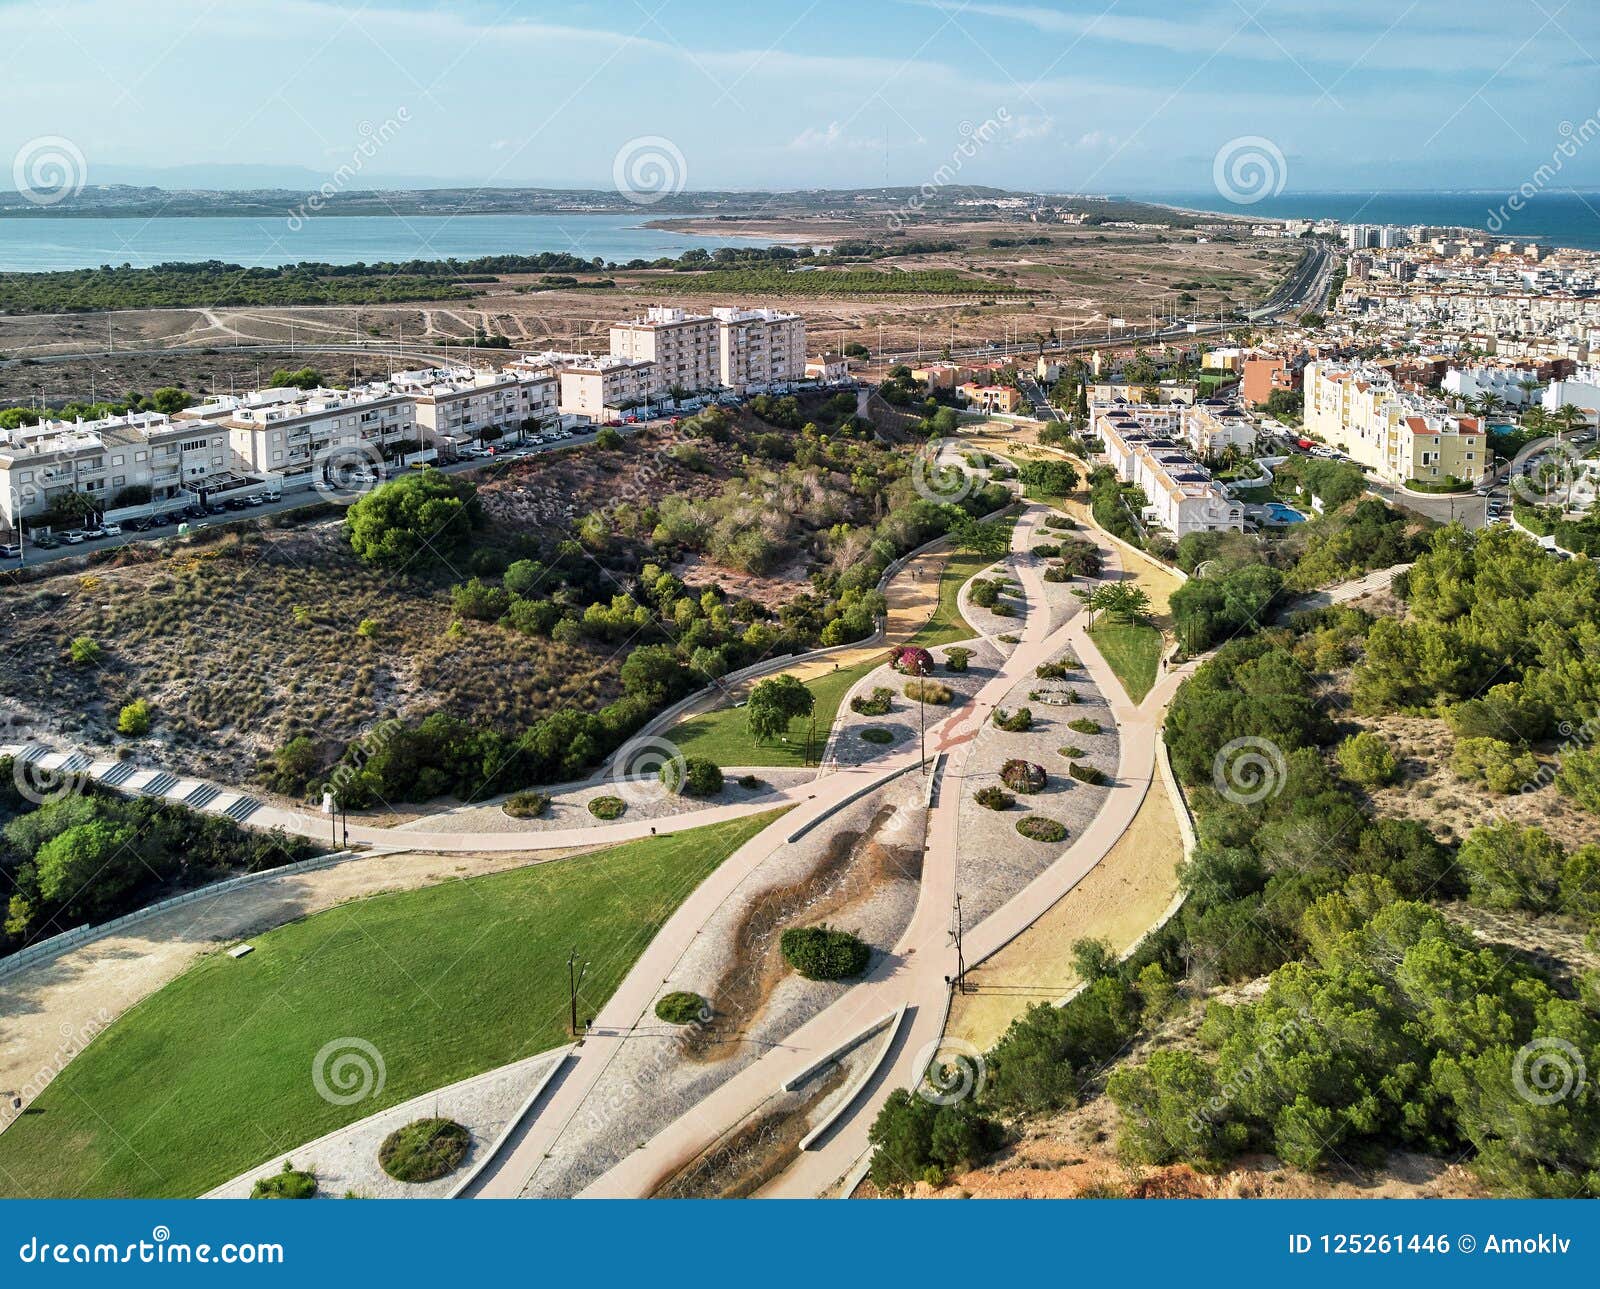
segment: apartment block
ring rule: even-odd
[[[511,369],[524,372],[552,374],[558,381],[558,409],[560,414],[582,416],[592,421],[607,420],[660,396],[664,392],[655,362],[614,355],[596,355],[545,350],[538,354],[528,355],[511,365]]]
[[[426,369],[396,374],[387,384],[415,402],[417,424],[425,439],[437,446],[453,447],[506,437],[535,424],[553,422],[559,417],[559,378],[553,371],[491,370],[466,367],[443,369]]]
[[[8,531],[16,529],[17,523],[50,513],[75,492],[91,499],[100,512],[126,507],[144,503],[126,500],[126,489],[149,489],[152,503],[194,499],[200,491],[228,480],[231,466],[228,436],[221,428],[172,420],[160,413],[136,413],[86,422],[46,421],[36,425],[0,432],[0,514]]]
[[[717,326],[718,383],[738,394],[782,391],[803,377],[806,367],[806,331],[802,317],[769,309],[718,308],[712,310]]]
[[[710,315],[692,315],[678,308],[651,307],[642,318],[612,325],[609,331],[610,355],[623,359],[654,364],[658,388],[664,392],[679,388],[691,394],[713,389],[720,383],[720,321]],[[797,372],[803,367],[803,346],[800,362],[791,369]]]
[[[1440,483],[1448,477],[1477,484],[1492,464],[1487,435],[1477,418],[1452,414],[1447,404],[1436,398],[1402,389],[1389,371],[1369,364],[1339,365],[1315,361],[1305,368],[1304,428],[1338,448],[1388,482],[1402,485],[1412,479]]]
[[[1194,531],[1243,530],[1244,504],[1229,497],[1177,438],[1184,412],[1177,407],[1113,403],[1091,403],[1091,424],[1103,445],[1102,456],[1124,482],[1133,483],[1143,491],[1147,504],[1141,517],[1143,522],[1161,527],[1176,539]]]
[[[214,398],[178,414],[180,420],[218,426],[226,431],[233,456],[240,468],[277,479],[285,489],[314,485],[329,457],[358,449],[403,461],[432,459],[437,452],[423,445],[418,431],[416,405],[410,395],[381,384],[343,390],[282,388],[253,391],[245,395]]]

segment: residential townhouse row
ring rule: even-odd
[[[1176,539],[1194,531],[1243,531],[1245,516],[1244,504],[1229,497],[1184,442],[1186,426],[1199,410],[1180,403],[1133,403],[1121,399],[1090,403],[1091,426],[1103,445],[1101,454],[1122,481],[1138,485],[1147,500],[1141,521],[1158,526]],[[1215,405],[1204,412],[1208,425],[1246,419]]]

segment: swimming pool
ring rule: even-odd
[[[1281,502],[1273,501],[1266,504],[1268,522],[1278,524],[1291,524],[1304,522],[1305,518],[1303,514]]]

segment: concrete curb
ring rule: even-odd
[[[803,1152],[809,1149],[833,1128],[852,1106],[871,1080],[875,1077],[892,1049],[901,1028],[908,1006],[903,1004],[890,1017],[865,1031],[854,1042],[859,1042],[874,1035],[878,1029],[886,1025],[887,1030],[884,1041],[875,1058],[844,1090],[836,1106],[799,1143],[797,1149]],[[841,1047],[833,1055],[847,1049]]]
[[[448,1192],[445,1199],[457,1199],[476,1182],[488,1166],[498,1157],[513,1133],[519,1128],[555,1077],[565,1066],[575,1050],[577,1044],[569,1044],[563,1048],[558,1048],[548,1070],[541,1076],[524,1102],[517,1108],[492,1146],[482,1157],[466,1177]]]

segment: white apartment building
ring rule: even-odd
[[[149,489],[151,503],[194,499],[198,490],[226,480],[231,465],[227,433],[215,427],[172,420],[159,413],[138,412],[86,422],[49,421],[0,433],[0,513],[6,529],[15,531],[19,519],[26,520],[50,513],[74,492],[89,497],[100,512],[126,507],[146,504],[125,499],[127,489]]]
[[[1183,422],[1183,409],[1172,405],[1158,406],[1117,403],[1091,403],[1091,423],[1103,446],[1102,456],[1123,481],[1133,483],[1143,491],[1147,502],[1142,519],[1179,538],[1193,531],[1244,530],[1244,504],[1229,497],[1207,472],[1174,437]]]
[[[610,326],[609,347],[612,356],[654,364],[659,389],[666,392],[678,387],[690,395],[712,389],[720,383],[719,338],[721,323],[710,315],[692,315],[678,308],[650,307],[644,317]],[[803,351],[800,362],[791,369],[797,373],[803,366]]]
[[[434,459],[436,450],[421,445],[415,403],[410,395],[380,384],[342,390],[281,388],[214,398],[178,414],[181,420],[202,422],[224,428],[238,468],[276,479],[284,489],[311,486],[320,478],[328,460],[353,452],[406,461]]]
[[[388,386],[412,399],[416,408],[416,423],[424,438],[436,447],[448,445],[453,447],[510,436],[527,427],[559,419],[559,379],[553,371],[526,371],[513,368],[497,371],[468,367],[428,369],[399,373],[390,379]]]
[[[1519,408],[1530,404],[1536,395],[1537,380],[1535,374],[1528,368],[1486,364],[1448,368],[1441,384],[1442,392],[1464,400],[1472,400],[1483,394],[1491,394],[1500,398],[1506,407]]]
[[[1575,405],[1584,411],[1588,420],[1593,423],[1600,419],[1600,367],[1579,368],[1571,379],[1553,382],[1546,389],[1543,398],[1543,407],[1548,412],[1554,412],[1566,404]]]
[[[1238,404],[1226,399],[1206,399],[1183,411],[1183,432],[1194,451],[1203,457],[1217,456],[1230,447],[1246,456],[1254,456],[1258,435],[1256,421]]]
[[[593,422],[608,420],[658,397],[663,391],[654,362],[615,355],[596,355],[545,350],[539,354],[527,355],[509,366],[515,371],[553,374],[559,383],[558,408],[560,414],[582,416]]]
[[[1321,361],[1308,364],[1304,374],[1304,429],[1345,451],[1351,458],[1389,482],[1402,485],[1413,479],[1438,483],[1450,478],[1477,484],[1492,464],[1487,435],[1475,417],[1455,416],[1441,400],[1401,391],[1387,370],[1367,364],[1344,366]]]
[[[739,394],[784,391],[804,376],[806,368],[806,331],[801,316],[768,309],[718,308],[712,310],[717,326],[719,384]]]

